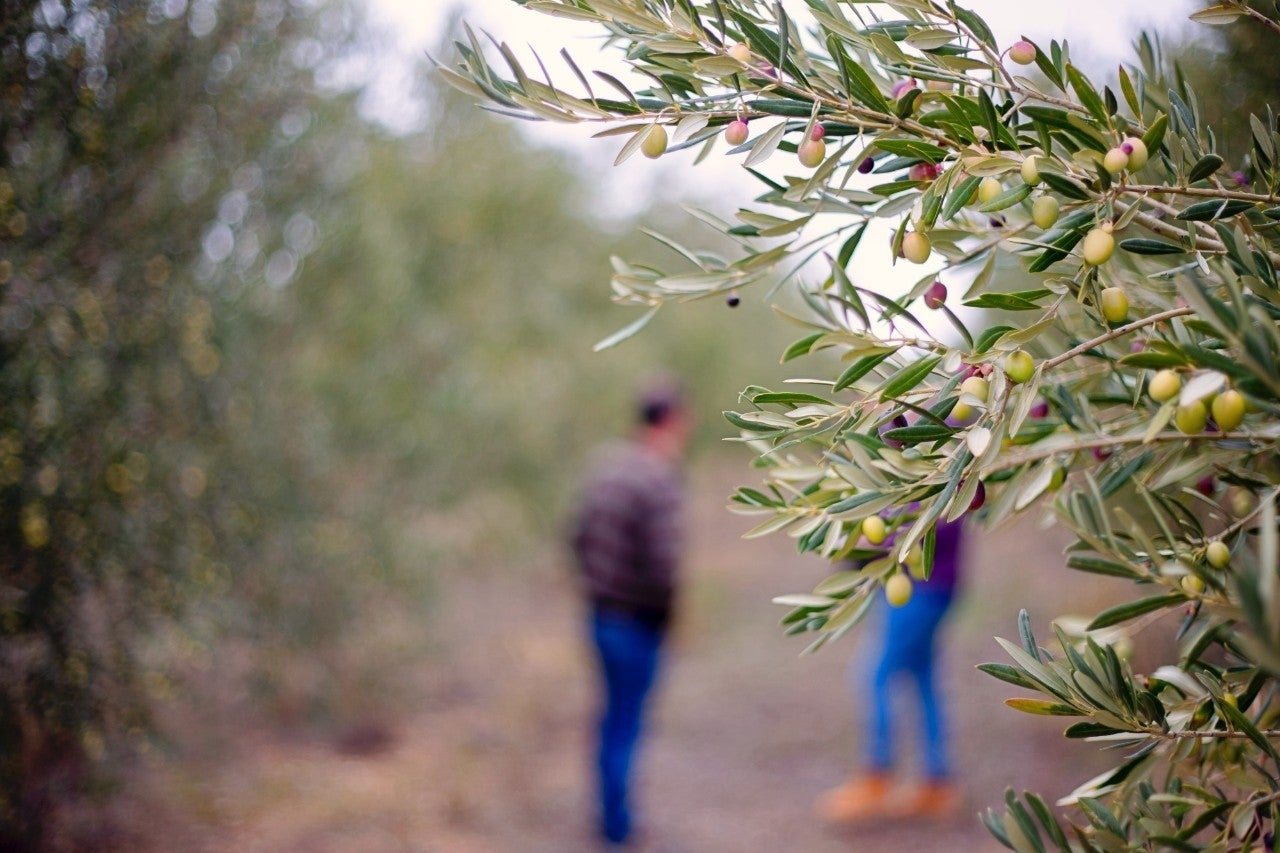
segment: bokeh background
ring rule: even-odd
[[[551,55],[565,42],[589,65],[592,45],[511,4],[354,4],[337,0],[0,0],[0,848],[68,850],[589,850],[588,738],[591,670],[562,543],[565,520],[589,447],[626,429],[636,383],[656,371],[677,372],[689,385],[700,427],[690,463],[692,545],[688,594],[644,767],[641,796],[661,850],[991,848],[973,815],[1011,784],[1060,797],[1102,765],[1096,754],[1061,741],[1057,726],[1002,709],[1005,688],[970,668],[1000,656],[991,636],[1011,634],[1021,605],[1039,622],[1125,593],[1124,588],[1065,582],[1059,537],[1036,517],[972,541],[970,593],[955,618],[947,657],[969,808],[945,827],[877,826],[852,834],[825,829],[811,817],[811,801],[856,761],[858,641],[806,657],[779,633],[771,596],[810,588],[825,567],[797,556],[786,538],[741,541],[749,523],[723,509],[734,486],[752,482],[749,457],[720,416],[744,385],[780,383],[779,355],[795,334],[758,293],[665,309],[641,335],[599,354],[591,346],[636,317],[608,300],[609,257],[672,262],[644,226],[723,252],[684,207],[729,215],[751,192],[734,163],[698,167],[679,156],[612,167],[613,143],[497,118],[436,83],[427,54],[449,63],[465,19]],[[1215,34],[1172,28],[1166,46],[1220,96],[1205,111],[1238,118],[1277,90],[1267,46],[1234,28]],[[1105,73],[1124,49],[1083,14],[1071,24],[1080,60]],[[1057,19],[1028,20],[1021,4],[977,3],[1000,32],[1054,38]],[[865,275],[894,288],[890,272],[871,266]],[[1143,21],[1115,17],[1106,33]]]

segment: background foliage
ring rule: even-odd
[[[391,137],[359,115],[350,69],[368,50],[360,18],[342,4],[261,2],[8,2],[0,16],[0,385],[0,669],[0,823],[6,844],[67,844],[65,805],[154,739],[159,708],[169,750],[215,722],[266,717],[288,725],[336,725],[393,708],[412,688],[396,669],[430,642],[433,585],[462,561],[507,558],[553,541],[570,482],[565,455],[627,423],[630,382],[653,369],[697,364],[696,389],[740,385],[762,308],[740,312],[736,330],[691,336],[697,317],[676,318],[646,344],[610,358],[581,359],[618,321],[594,281],[620,235],[581,207],[587,180],[562,154],[540,151],[537,171],[510,155],[529,144],[445,93],[425,92],[437,130],[424,140]],[[195,718],[173,727],[175,708]]]

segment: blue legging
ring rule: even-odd
[[[642,733],[646,698],[655,679],[659,666],[662,631],[635,621],[625,616],[608,613],[595,613],[593,619],[592,630],[604,680],[605,694],[599,729],[598,763],[602,832],[609,841],[621,842],[631,834],[631,817],[628,799],[628,792],[633,756]]]
[[[952,589],[933,589],[918,584],[909,602],[901,608],[886,607],[879,660],[872,677],[871,702],[872,736],[869,755],[871,767],[878,771],[888,771],[894,763],[894,732],[890,685],[896,676],[907,675],[914,680],[920,696],[926,771],[930,779],[941,780],[950,777],[946,716],[937,694],[934,666],[936,631],[953,599]]]

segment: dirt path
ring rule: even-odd
[[[822,576],[823,563],[798,557],[785,536],[747,542],[738,537],[750,524],[723,511],[724,499],[743,470],[696,471],[690,586],[640,769],[640,802],[650,838],[646,849],[673,853],[759,850],[834,851],[978,851],[999,849],[976,820],[978,809],[999,802],[1006,784],[1057,798],[1105,766],[1089,745],[1069,745],[1060,737],[1061,721],[1020,715],[1000,705],[1014,691],[971,669],[978,661],[1003,659],[992,635],[1013,636],[1017,607],[1063,582],[1060,539],[1026,524],[976,543],[968,593],[951,626],[944,678],[954,711],[956,757],[967,799],[962,817],[943,823],[887,823],[854,831],[833,830],[811,817],[814,798],[847,774],[860,751],[854,735],[860,709],[849,699],[850,660],[858,673],[860,642],[846,640],[813,656],[798,657],[807,640],[783,638],[775,626],[784,609],[769,603],[774,594],[807,590]],[[390,746],[365,757],[347,757],[326,744],[265,742],[251,755],[205,778],[188,780],[207,809],[204,822],[186,828],[185,849],[252,851],[593,851],[587,769],[593,696],[577,606],[563,572],[549,565],[521,575],[483,569],[451,585],[440,619],[446,654],[422,670],[424,701],[418,711],[394,724]],[[1034,614],[1040,627],[1069,604],[1058,599],[1050,612]],[[903,705],[904,729],[914,736],[914,707]]]

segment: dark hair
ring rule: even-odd
[[[656,426],[667,422],[671,416],[682,408],[682,397],[679,385],[670,379],[649,385],[639,399],[638,415],[641,423],[647,426]]]

